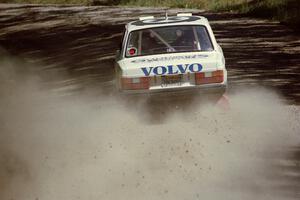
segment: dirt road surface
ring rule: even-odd
[[[114,81],[113,64],[115,52],[118,49],[125,23],[143,15],[162,15],[166,9],[118,7],[46,6],[8,4],[0,4],[0,75],[1,79],[0,124],[1,139],[0,170],[0,199],[68,199],[204,199],[282,199],[300,199],[300,181],[299,115],[300,93],[300,36],[287,27],[277,22],[249,18],[230,13],[212,13],[194,10],[183,11],[206,16],[211,23],[214,32],[224,52],[229,76],[229,94],[232,94],[233,110],[227,117],[206,111],[198,113],[198,107],[193,109],[193,115],[184,111],[180,114],[172,112],[168,115],[170,119],[160,124],[144,124],[138,121],[147,119],[145,112],[150,111],[142,108],[143,103],[139,103],[136,112],[121,106],[114,99],[112,90]],[[58,99],[49,95],[53,91],[65,95],[68,101]],[[99,98],[95,101],[81,96],[83,91],[88,91],[88,95]],[[170,15],[182,10],[168,9]],[[35,77],[28,84],[26,76]]]

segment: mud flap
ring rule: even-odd
[[[225,93],[218,101],[216,104],[217,107],[225,111],[229,111],[230,109],[230,102],[228,97]]]

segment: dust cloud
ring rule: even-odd
[[[229,95],[231,106],[230,111],[223,111],[212,105],[199,105],[196,97],[190,104],[191,109],[180,109],[180,105],[174,105],[174,108],[161,123],[145,122],[149,113],[145,107],[151,106],[148,101],[141,101],[132,106],[113,96],[85,94],[64,95],[41,86],[43,81],[30,73],[25,73],[19,63],[13,62],[1,61],[0,74],[0,200],[52,200],[57,199],[72,200],[76,199],[135,200],[171,199],[175,200],[196,199],[252,200],[257,199],[271,200],[282,199],[292,199],[292,195],[278,188],[289,183],[276,170],[277,164],[283,162],[288,148],[299,143],[299,113],[295,107],[283,105],[276,94],[268,90],[259,88],[249,89],[240,89]],[[156,114],[165,110],[161,107]]]

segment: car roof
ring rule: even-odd
[[[131,22],[126,25],[126,29],[130,32],[136,30],[151,28],[160,27],[170,26],[187,25],[201,25],[208,26],[208,21],[205,17],[201,16],[196,16],[189,13],[185,14],[179,14],[176,16],[156,17],[158,18],[151,16],[145,17],[141,17],[139,20]]]

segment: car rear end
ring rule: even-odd
[[[203,93],[224,94],[227,83],[227,72],[225,66],[225,62],[221,48],[216,42],[210,27],[208,24],[190,24],[180,23],[173,25],[165,25],[129,31],[123,45],[123,57],[117,63],[116,70],[117,82],[117,86],[120,92],[127,94],[145,94],[149,95],[158,94],[168,94],[173,93],[178,94],[195,93],[195,89],[199,94]]]

